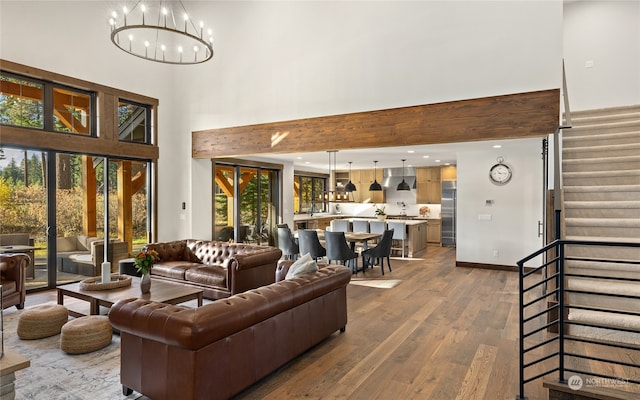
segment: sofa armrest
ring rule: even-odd
[[[200,347],[192,339],[197,325],[195,321],[195,309],[155,302],[143,299],[133,298],[116,302],[109,311],[109,318],[113,327],[121,332],[175,346],[196,350]]]
[[[277,265],[275,279],[276,283],[281,281],[286,279],[285,278],[291,265],[296,261],[293,260],[280,260]]]
[[[8,280],[16,282],[16,292],[22,292],[22,299],[26,293],[26,286],[25,282],[26,274],[26,269],[30,262],[30,258],[27,254],[19,253],[8,253],[4,254],[0,254],[0,263],[2,270],[2,275]]]
[[[249,269],[258,266],[275,263],[280,259],[282,252],[280,249],[271,247],[265,247],[264,249],[260,249],[249,253],[241,253],[235,254],[229,259],[235,259],[236,263],[231,263],[230,267],[240,270]]]

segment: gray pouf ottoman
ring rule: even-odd
[[[112,328],[107,316],[92,315],[77,318],[66,323],[61,329],[60,348],[68,354],[82,354],[98,350],[110,344],[112,340]]]
[[[20,339],[27,340],[45,338],[59,334],[63,325],[68,322],[68,311],[65,306],[57,304],[44,304],[25,309],[20,316],[18,321],[17,334]]]

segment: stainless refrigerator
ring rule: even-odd
[[[456,205],[457,201],[456,192],[456,181],[442,181],[441,219],[442,226],[441,230],[442,236],[442,246],[456,246]]]

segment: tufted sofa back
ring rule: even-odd
[[[231,243],[220,241],[212,241],[190,239],[169,242],[149,244],[145,247],[157,251],[161,262],[174,261],[186,261],[210,265],[226,265],[229,259],[236,257],[238,255],[246,255],[250,254],[254,256],[264,253],[265,255],[273,252],[273,248],[255,245],[238,243]]]

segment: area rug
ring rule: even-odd
[[[403,280],[395,279],[374,279],[356,278],[352,278],[350,284],[354,285],[365,286],[375,288],[379,288],[388,289],[393,288],[400,284]]]
[[[145,398],[136,392],[126,398],[122,393],[122,387],[120,383],[120,336],[114,335],[110,345],[98,351],[79,355],[69,355],[62,351],[59,346],[60,334],[48,338],[33,340],[22,340],[16,335],[19,315],[24,311],[13,307],[4,311],[4,325],[5,349],[16,352],[30,360],[30,367],[16,372],[15,390],[16,394],[15,400],[27,399],[88,400],[138,399]]]

